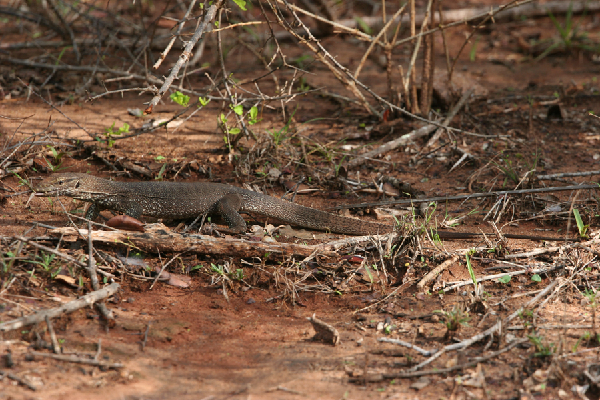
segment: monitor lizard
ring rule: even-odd
[[[240,233],[246,232],[247,224],[239,212],[249,212],[277,219],[290,224],[312,229],[352,235],[384,234],[394,231],[394,226],[366,221],[337,215],[304,206],[249,190],[225,184],[205,182],[182,183],[178,182],[127,182],[113,181],[81,173],[61,173],[52,175],[41,182],[35,189],[38,196],[67,196],[91,203],[84,217],[93,220],[98,217],[100,210],[107,209],[121,212],[134,218],[139,218],[143,215],[160,218],[173,219],[187,219],[209,214],[217,214],[223,217],[231,232]],[[441,239],[459,239],[474,238],[483,234],[458,232],[436,231]],[[547,238],[532,236],[506,234],[508,238],[543,240],[562,240],[559,238]]]

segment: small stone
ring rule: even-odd
[[[412,384],[410,386],[411,389],[420,390],[430,385],[431,384],[431,380],[429,378],[425,377],[421,377],[421,378]]]

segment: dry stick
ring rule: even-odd
[[[380,337],[377,342],[382,342],[395,344],[409,348],[409,349],[413,349],[418,352],[424,356],[429,357],[436,353],[437,351],[436,349],[430,350],[432,351],[425,350],[417,346],[401,340],[384,337]]]
[[[335,57],[332,56],[311,33],[305,25],[294,12],[290,9],[291,14],[293,15],[297,23],[304,28],[311,41],[318,47],[319,51],[315,52],[308,42],[297,35],[295,36],[313,50],[319,59],[325,63],[326,59],[330,60],[331,64],[339,70],[331,69],[335,76],[343,82],[342,77],[338,77],[340,70],[353,82],[348,82],[353,93],[358,93],[360,99],[364,98],[361,92],[355,87],[357,85],[368,93],[378,101],[392,110],[398,111],[412,118],[429,124],[433,124],[440,127],[444,127],[441,124],[428,120],[419,116],[391,103],[380,96],[367,86],[353,76],[349,69],[340,64]],[[376,115],[380,115],[365,99],[364,105]],[[468,134],[475,134],[455,128],[447,128],[447,129]],[[289,6],[288,0],[282,0],[285,4]],[[329,67],[329,63],[325,64]]]
[[[56,360],[69,362],[90,365],[102,367],[113,368],[123,368],[125,364],[119,363],[113,363],[106,361],[100,361],[92,359],[87,359],[75,356],[60,354],[56,354],[37,352],[34,351],[27,354],[34,356],[39,357],[51,358]]]
[[[53,326],[50,319],[48,315],[45,316],[45,321],[47,325],[51,340],[54,353],[59,354],[61,353],[61,350],[57,340]]]
[[[510,321],[520,315],[524,309],[531,307],[534,304],[540,299],[551,291],[559,283],[559,279],[555,279],[536,296],[523,306],[516,311],[509,315],[506,319],[498,321],[497,323],[483,332],[472,337],[455,344],[447,345],[428,359],[408,370],[408,372],[413,372],[418,370],[424,366],[429,364],[446,352],[450,351],[463,349],[493,334],[504,326],[507,326]]]
[[[333,26],[357,37],[358,37],[370,42],[374,39],[369,35],[356,28],[357,25],[355,20],[354,22],[355,27],[351,27],[325,18],[306,10],[292,4],[287,4],[282,0],[275,0],[279,3],[284,4],[291,9],[295,11],[306,15],[316,20]],[[380,45],[384,45],[384,43],[379,43]]]
[[[11,373],[0,370],[0,375],[3,375],[11,379],[28,388],[33,391],[37,391],[37,387],[32,384],[29,382]]]
[[[173,36],[166,47],[153,67],[155,70],[158,69],[168,54],[176,40],[180,35],[182,29],[184,25],[187,20],[189,15],[195,6],[196,0],[192,0],[183,18],[179,22],[178,26],[177,31]]]
[[[217,32],[217,49],[220,62],[223,82],[228,96],[229,98],[230,106],[234,107],[238,105],[236,100],[232,94],[231,90],[228,83],[228,75],[225,68],[225,64],[223,52],[222,47],[222,37],[221,32]],[[250,134],[244,120],[241,115],[234,111],[233,113],[235,116],[244,133],[244,136],[248,138]],[[230,136],[229,130],[225,125],[224,129],[227,136],[227,143],[231,153],[233,144],[234,149],[241,137],[238,133],[232,143]],[[222,12],[222,10],[220,10],[218,19],[220,27]]]
[[[348,76],[345,77],[339,70],[343,71],[340,64],[326,51],[312,34],[309,29],[300,19],[291,7],[287,0],[282,0],[286,5],[298,24],[303,28],[308,36],[308,40],[295,33],[287,23],[283,19],[278,11],[273,4],[269,1],[271,7],[281,26],[285,29],[313,52],[318,59],[331,71],[335,78],[339,80],[359,101],[362,106],[371,114],[376,115],[380,117],[381,115],[366,99],[351,80],[356,82],[349,70],[344,71]],[[316,47],[308,41],[315,43]]]
[[[429,202],[439,201],[466,200],[476,198],[500,196],[510,194],[524,194],[535,193],[552,192],[587,189],[597,189],[599,185],[571,185],[573,186],[556,187],[516,190],[500,191],[481,193],[475,193],[467,195],[463,195],[423,198],[405,199],[377,202],[341,205],[331,208],[334,209],[338,209],[361,208],[381,206],[387,206],[401,204],[407,204]]]
[[[464,105],[470,97],[474,90],[474,88],[471,88],[464,92],[459,100],[456,104],[447,115],[446,119],[442,125],[448,126],[452,120]],[[441,135],[444,130],[445,129],[439,128],[429,140],[425,147],[432,147],[437,141]]]
[[[535,325],[536,330],[542,329],[546,330],[561,329],[592,329],[594,325],[582,325],[560,324],[552,324],[548,325]],[[508,327],[507,326],[506,330],[520,330],[531,329],[531,326],[519,325]]]
[[[403,79],[406,85],[405,90],[409,94],[412,107],[410,110],[412,113],[419,114],[419,110],[417,94],[416,79],[416,71],[413,67],[416,59],[422,36],[416,37],[416,17],[415,0],[410,0],[410,35],[412,39],[411,44],[413,54],[408,68],[406,77]]]
[[[375,38],[371,40],[371,43],[365,52],[354,74],[354,76],[358,79],[360,73],[369,55],[372,51],[375,46],[379,41],[382,35],[384,35],[397,17],[405,10],[406,4],[404,4],[395,14],[393,18],[387,23]]]
[[[99,280],[98,282],[96,263],[95,259],[93,256],[93,247],[92,236],[90,233],[88,236],[88,261],[87,270],[90,277],[91,282],[93,291],[96,291],[100,289]],[[105,321],[114,320],[114,315],[110,309],[103,303],[96,303],[95,305]],[[91,224],[88,220],[88,232],[91,232]]]
[[[448,75],[450,82],[452,79],[452,75],[457,62],[458,62],[460,55],[466,46],[481,26],[482,26],[495,16],[491,13],[489,13],[472,31],[468,37],[466,38],[458,52],[454,57],[454,60]],[[503,7],[508,7],[514,4],[519,2],[519,0],[513,0]]]
[[[493,275],[489,275],[481,278],[477,278],[476,281],[477,283],[490,280],[497,279],[501,278],[505,276],[511,276],[509,277],[525,274],[537,274],[548,273],[553,271],[557,269],[563,268],[563,266],[555,266],[553,267],[545,268],[545,267],[533,269],[529,269],[498,274]],[[444,292],[448,292],[459,288],[463,286],[473,285],[473,280],[467,280],[456,283],[454,282],[446,283],[453,286],[443,288]]]
[[[73,263],[87,270],[88,265],[64,253],[62,253],[54,249],[37,243],[33,240],[36,238],[28,238],[21,236],[12,236],[11,239],[27,243],[35,247],[45,251],[53,254],[65,260]],[[115,276],[109,273],[99,270],[100,274],[108,278],[115,278]]]
[[[75,35],[73,31],[69,25],[62,16],[61,11],[59,11],[55,0],[48,0],[48,3],[53,12],[66,31],[70,37],[73,50],[76,56],[77,63],[80,63],[81,59],[81,54],[79,51],[77,43],[75,39]]]
[[[429,124],[406,134],[371,151],[356,157],[349,162],[348,163],[348,167],[355,167],[363,164],[368,160],[404,145],[411,141],[421,137],[426,136],[436,129],[438,124]],[[464,104],[474,89],[470,90],[465,92],[458,103],[455,105],[441,125],[442,128],[447,128],[449,124]]]
[[[429,115],[431,107],[433,92],[433,83],[435,63],[434,52],[435,44],[434,35],[432,34],[424,37],[423,59],[423,68],[421,84],[421,111],[423,115]],[[429,21],[425,19],[422,27],[431,26],[435,25],[435,0],[433,0],[431,6],[431,10],[429,14]],[[423,31],[424,27],[420,30]]]
[[[72,312],[92,304],[100,300],[108,297],[116,293],[120,287],[119,283],[114,283],[104,288],[90,293],[76,300],[74,300],[59,307],[43,310],[31,315],[6,322],[0,324],[0,332],[4,332],[21,328],[28,325],[43,322],[47,316],[50,318],[54,318],[63,314]]]
[[[176,64],[172,67],[171,72],[164,82],[157,95],[153,97],[145,111],[146,115],[152,113],[153,107],[157,105],[162,97],[172,84],[180,69],[189,59],[192,53],[194,47],[214,18],[218,9],[222,6],[224,0],[217,0],[215,4],[214,4],[208,9],[204,19],[189,41],[187,43]]]
[[[552,180],[561,178],[566,177],[577,177],[595,175],[600,175],[600,170],[595,170],[597,171],[589,171],[570,173],[561,173],[546,175],[538,175],[535,177],[539,180]]]
[[[184,253],[179,253],[174,256],[173,256],[171,260],[164,264],[159,272],[155,278],[149,289],[150,290],[152,290],[154,286],[168,265],[169,265],[180,256]]]
[[[149,321],[146,328],[144,335],[143,341],[141,343],[141,351],[143,352],[145,349],[147,343],[148,337],[149,332],[152,321]]]
[[[508,351],[518,345],[528,341],[528,338],[523,338],[514,341],[503,349],[491,353],[485,356],[475,358],[469,362],[448,368],[427,370],[423,371],[404,372],[394,373],[386,373],[382,374],[382,379],[394,379],[418,377],[421,376],[442,374],[464,369],[465,368],[471,367],[496,357]]]
[[[573,243],[566,245],[562,246],[558,246],[543,248],[536,249],[529,252],[512,254],[504,256],[507,259],[522,258],[526,258],[535,256],[546,253],[559,251],[563,251],[570,248],[579,247],[587,247],[588,245],[600,243],[600,239],[594,239],[589,241],[581,243]]]
[[[416,279],[409,279],[384,298],[370,305],[358,310],[356,310],[352,313],[355,314],[365,311],[382,303],[386,301],[397,293],[402,293],[416,281]]]
[[[420,291],[423,291],[424,287],[432,280],[451,265],[457,262],[459,257],[455,255],[453,256],[425,275],[417,285],[417,289]]]

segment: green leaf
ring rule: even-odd
[[[178,91],[176,91],[170,95],[170,99],[176,103],[186,108],[189,103],[190,97]]]
[[[229,133],[233,135],[236,135],[240,133],[242,131],[238,128],[233,128],[229,130]]]
[[[230,106],[231,108],[236,114],[241,116],[243,113],[243,107],[240,103],[240,105],[233,106],[233,105]]]
[[[372,33],[372,29],[371,28],[364,20],[357,16],[355,16],[354,19],[359,26],[362,30],[364,32],[369,35],[373,34]]]
[[[537,282],[541,282],[542,279],[541,278],[538,274],[534,274],[531,278],[531,280]]]
[[[499,278],[498,277],[498,282],[505,284],[506,284],[511,281],[511,277],[510,275],[506,275]]]
[[[211,100],[207,98],[199,97],[199,101],[201,105],[202,106],[206,106]]]
[[[233,0],[240,9],[244,11],[247,11],[246,5],[246,1],[244,0]]]

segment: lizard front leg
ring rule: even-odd
[[[235,233],[243,233],[246,231],[247,227],[246,223],[242,216],[238,212],[241,207],[242,199],[237,193],[230,193],[218,200],[213,206],[213,210],[224,218],[227,223],[230,230]]]

